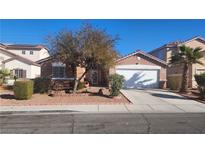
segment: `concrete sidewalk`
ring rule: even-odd
[[[107,113],[105,112],[112,113],[114,112],[119,113],[129,113],[129,111],[126,106],[127,105],[48,105],[44,106],[42,105],[40,106],[1,106],[0,109],[0,113],[5,112],[46,112],[47,111],[52,112],[50,111],[57,112],[61,111],[64,112],[69,112],[74,113],[72,112],[81,113]]]
[[[13,112],[58,112],[83,113],[205,113],[205,104],[199,103],[199,102],[187,99],[177,94],[166,91],[160,90],[122,90],[123,95],[124,95],[134,104],[112,105],[57,105],[49,105],[27,106],[0,106],[0,113]]]
[[[205,113],[205,107],[204,109],[200,107],[190,106],[185,110],[183,105],[181,110],[181,108],[177,108],[172,105],[153,105],[152,107],[148,105],[129,105],[125,104],[127,105],[57,105],[37,106],[1,106],[0,109],[0,113],[6,113],[25,112],[61,112],[80,113]]]

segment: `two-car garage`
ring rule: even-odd
[[[160,67],[156,66],[138,65],[118,65],[120,66],[116,66],[116,73],[124,76],[125,81],[124,82],[124,88],[159,88],[159,75]]]
[[[161,88],[161,82],[162,80],[164,84],[166,80],[166,62],[162,61],[159,59],[141,51],[137,51],[127,56],[123,57],[117,61],[117,65],[115,67],[115,72],[118,74],[123,75],[125,80],[124,83],[123,88],[129,89],[129,88],[133,89],[156,88]]]

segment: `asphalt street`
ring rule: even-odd
[[[64,113],[55,112],[57,113],[50,112],[52,113],[30,113],[0,114],[0,133],[3,134],[67,134],[139,134],[179,134],[188,134],[197,133],[195,134],[205,133],[205,113],[125,113],[87,114],[80,114]]]

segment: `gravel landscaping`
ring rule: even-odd
[[[83,105],[87,104],[90,105],[103,104],[107,105],[112,104],[110,105],[128,104],[132,104],[121,94],[117,97],[113,98],[109,97],[109,93],[108,89],[104,88],[103,89],[103,95],[98,95],[97,93],[99,89],[100,88],[94,87],[93,88],[89,88],[87,93],[67,94],[65,94],[53,97],[49,96],[46,94],[33,94],[32,98],[29,100],[17,100],[15,99],[12,91],[6,90],[0,90],[0,106],[26,106],[45,105]]]

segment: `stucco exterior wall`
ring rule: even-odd
[[[197,74],[205,73],[205,53],[204,52],[204,57],[199,60],[204,64],[204,65],[197,64],[193,64],[192,67],[192,74],[190,74],[190,78],[192,78],[192,85],[194,88],[197,87],[197,84],[195,80],[194,75]]]
[[[4,68],[4,64],[1,62],[10,58],[12,58],[10,56],[5,54],[1,52],[1,49],[0,52],[0,69]]]
[[[7,68],[11,70],[16,69],[21,69],[26,70],[26,78],[32,79],[38,76],[40,76],[40,69],[42,69],[38,66],[30,65],[24,63],[17,60],[14,60],[10,61],[6,63],[5,64],[5,68]]]
[[[189,86],[195,88],[197,87],[197,84],[195,80],[194,75],[199,73],[198,69],[199,70],[204,70],[205,73],[205,66],[198,64],[193,64],[191,67],[191,69],[189,75]],[[199,47],[202,48],[203,54],[204,55],[203,58],[200,59],[201,62],[205,64],[205,43],[199,39],[195,39],[197,40],[193,40],[183,44],[185,44],[185,45],[190,47],[193,48]]]
[[[25,50],[21,49],[17,50],[12,49],[11,51],[11,49],[7,50],[15,54],[28,59],[35,62],[36,61],[41,60],[41,59],[49,57],[49,54],[47,50],[43,48],[40,50]],[[22,54],[22,51],[25,51],[25,54]],[[30,54],[30,51],[33,51],[33,54]]]
[[[30,78],[31,78],[34,79],[32,78],[40,77],[41,73],[41,67],[33,65],[31,65],[31,71]]]
[[[195,39],[195,40],[190,41],[186,43],[183,43],[187,46],[189,46],[193,48],[200,47],[204,50],[205,50],[205,43],[203,42],[199,39]]]
[[[166,61],[169,65],[172,55],[177,53],[178,52],[178,48],[176,45],[175,47],[167,48],[166,49],[166,53],[165,51],[166,55]]]
[[[39,59],[37,60],[40,60],[46,58],[50,56],[48,50],[47,50],[44,48],[42,48],[39,52]]]
[[[165,59],[164,60],[168,63],[170,62],[172,54],[176,53],[178,52],[177,45],[176,45],[172,47],[166,47],[159,49],[154,50],[156,51],[149,53],[161,59],[161,57],[164,57],[164,55],[162,54],[166,53]],[[197,85],[195,81],[194,75],[198,73],[199,73],[198,69],[199,71],[200,69],[200,74],[205,68],[205,66],[197,64],[193,64],[193,65],[189,67],[188,78],[189,78],[188,81],[189,87],[197,88]],[[192,48],[201,47],[204,52],[204,57],[200,59],[201,62],[205,64],[205,44],[202,40],[198,39],[194,39],[194,40],[189,41],[179,45],[179,46],[184,44],[184,45],[188,46]],[[182,75],[183,71],[183,66],[181,65],[172,65],[167,67],[167,76],[174,75]]]

